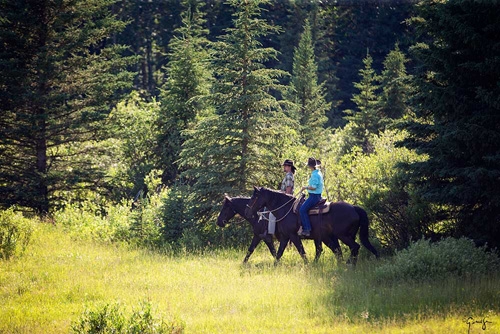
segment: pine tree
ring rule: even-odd
[[[376,134],[381,130],[380,117],[380,103],[378,95],[379,83],[379,78],[372,66],[372,57],[368,54],[363,61],[365,67],[359,71],[361,78],[360,82],[353,84],[359,90],[358,94],[353,95],[352,101],[356,104],[357,110],[347,110],[345,114],[349,115],[345,117],[351,123],[352,135],[357,146],[361,146],[365,153],[371,152],[371,146],[369,142],[369,135]]]
[[[404,116],[408,111],[408,98],[411,92],[410,80],[411,76],[407,74],[405,63],[408,61],[397,45],[396,45],[395,49],[388,54],[384,61],[384,68],[380,80],[382,89],[381,98],[381,112],[384,118],[394,119],[398,119]]]
[[[489,242],[490,246],[500,246],[500,131],[500,46],[498,42],[500,7],[492,2],[452,1],[446,2],[424,1],[419,7],[419,17],[414,20],[424,42],[415,45],[416,57],[422,64],[422,70],[415,78],[417,89],[413,106],[417,119],[407,125],[410,136],[403,144],[428,157],[426,161],[410,165],[412,180],[418,187],[422,197],[430,201],[442,210],[443,222],[451,224],[456,235],[465,235],[479,242]]]
[[[208,31],[202,27],[205,23],[204,15],[200,10],[200,1],[190,0],[184,3],[186,8],[182,14],[182,25],[175,30],[175,34],[169,44],[170,53],[168,66],[166,68],[167,79],[164,85],[160,96],[161,102],[161,112],[158,125],[160,134],[158,140],[158,153],[161,158],[160,168],[163,172],[162,180],[165,184],[175,180],[179,172],[177,161],[184,141],[181,133],[187,129],[200,110],[204,109],[202,97],[209,93],[211,74],[208,68],[209,53],[207,49],[209,42],[206,37]]]
[[[226,34],[220,37],[215,46],[214,72],[217,79],[214,83],[210,98],[215,108],[215,113],[201,119],[193,129],[187,131],[189,139],[185,142],[181,155],[181,165],[187,167],[182,175],[192,186],[193,193],[199,206],[197,212],[206,213],[219,203],[223,193],[238,194],[250,192],[252,185],[262,185],[277,184],[276,180],[280,178],[282,153],[293,140],[293,132],[288,128],[292,121],[286,119],[279,102],[272,93],[282,91],[284,87],[279,84],[279,79],[287,73],[280,70],[266,68],[264,64],[268,59],[275,59],[277,53],[274,49],[262,47],[259,39],[278,30],[260,18],[262,10],[260,6],[268,1],[244,1],[232,0],[227,2],[236,9],[233,19],[234,26],[226,30]],[[203,215],[204,219],[208,219],[211,215]]]
[[[135,58],[120,56],[126,48],[118,45],[106,46],[106,37],[123,29],[126,24],[115,19],[109,10],[114,0],[62,1],[51,2],[6,0],[0,3],[0,16],[5,18],[0,25],[0,37],[2,45],[0,53],[0,104],[1,108],[0,127],[0,203],[5,206],[16,204],[32,208],[42,214],[50,211],[52,205],[67,192],[77,188],[94,187],[103,171],[98,170],[90,157],[100,154],[92,144],[102,136],[103,123],[113,104],[123,90],[131,86],[132,74],[124,70]]]
[[[327,103],[325,98],[326,94],[323,84],[318,84],[317,64],[315,60],[314,49],[309,21],[306,19],[304,26],[304,30],[300,38],[298,46],[295,50],[294,57],[292,77],[290,87],[290,95],[288,99],[297,106],[297,118],[300,124],[301,128],[300,132],[302,143],[309,147],[314,148],[319,147],[325,139],[325,131],[324,126],[327,121],[326,113],[330,107],[330,103]]]

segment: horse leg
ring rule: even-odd
[[[345,243],[350,248],[351,252],[350,256],[347,262],[348,266],[349,264],[355,266],[356,264],[360,246],[353,238],[349,236],[344,236],[346,237],[340,237],[341,241]]]
[[[272,237],[271,235],[267,235],[263,240],[266,244],[270,251],[274,259],[276,259],[277,255],[275,247],[273,242]]]
[[[288,242],[290,238],[282,236],[281,240],[280,238],[280,243],[276,257],[276,262],[280,262],[279,261],[281,258]]]
[[[315,247],[316,249],[316,253],[315,257],[314,262],[318,262],[321,255],[323,251],[322,244],[322,242],[320,238],[314,238]]]
[[[305,250],[301,241],[298,235],[294,234],[293,233],[290,237],[291,242],[292,241],[303,260],[306,265],[308,262]]]
[[[258,235],[254,234],[253,238],[249,247],[243,263],[247,263],[248,260],[254,251],[256,247],[260,242],[261,238]]]
[[[325,238],[324,242],[328,248],[330,248],[335,255],[337,260],[337,263],[340,263],[343,259],[343,257],[342,250],[338,241],[338,238],[334,236],[326,238]]]

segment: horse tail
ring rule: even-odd
[[[368,217],[366,211],[362,208],[358,206],[354,206],[356,212],[359,216],[360,230],[359,235],[361,243],[378,258],[379,256],[377,251],[374,247],[370,242],[368,237],[369,231],[369,222]]]

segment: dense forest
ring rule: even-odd
[[[281,165],[285,158],[297,163],[296,185],[304,185],[308,176],[304,165],[310,155],[322,159],[326,190],[323,195],[332,201],[345,201],[368,209],[376,246],[399,250],[417,239],[467,236],[480,245],[500,246],[500,6],[493,1],[455,0],[390,1],[234,0],[223,1],[39,0],[4,0],[0,2],[0,207],[50,218],[70,208],[91,211],[104,219],[121,205],[131,233],[138,241],[154,245],[177,244],[200,246],[208,244],[241,245],[248,241],[249,231],[241,224],[222,230],[213,223],[226,193],[235,196],[250,196],[253,185],[277,188],[283,177]]]

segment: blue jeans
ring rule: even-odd
[[[301,207],[299,211],[302,223],[303,229],[303,231],[311,231],[311,225],[308,213],[309,210],[318,203],[321,199],[321,194],[312,194],[310,193],[308,198],[307,199]]]

